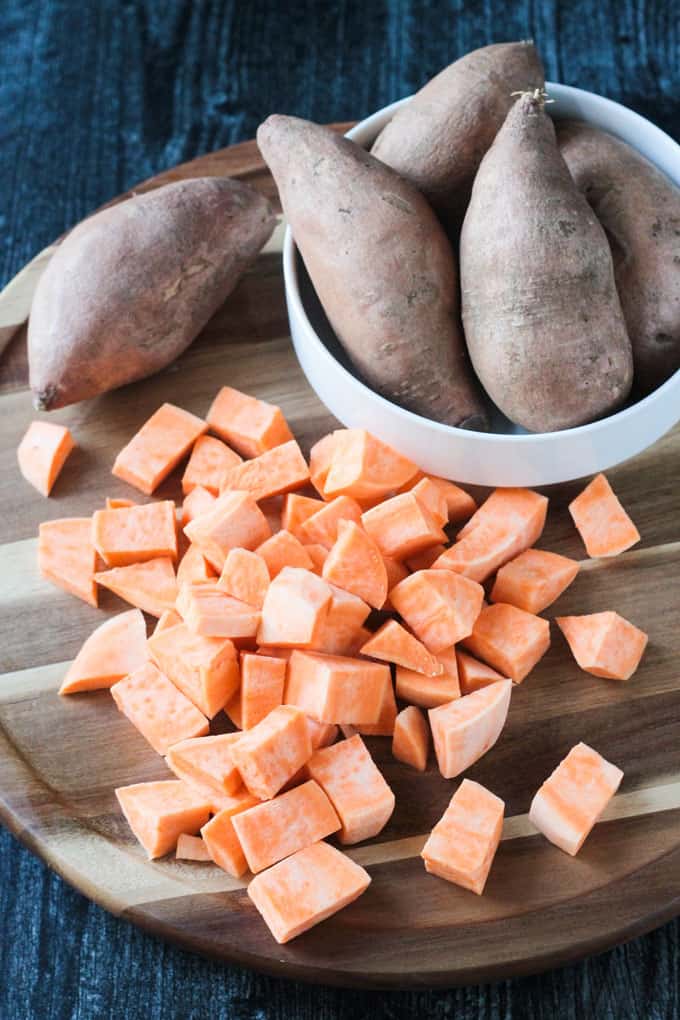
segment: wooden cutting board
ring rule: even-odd
[[[19,477],[14,451],[33,414],[28,392],[23,330],[18,331],[0,363],[0,411],[4,441],[0,455],[0,815],[7,826],[72,884],[108,909],[185,947],[284,976],[356,986],[426,986],[483,981],[539,970],[597,951],[656,926],[680,911],[680,589],[679,428],[633,461],[610,472],[611,482],[643,534],[641,545],[612,562],[587,561],[574,584],[546,615],[615,609],[650,633],[649,649],[637,674],[627,683],[606,682],[579,671],[554,624],[552,649],[514,696],[506,729],[496,747],[467,773],[506,800],[505,835],[482,898],[426,874],[419,856],[425,836],[442,813],[457,784],[442,779],[433,763],[422,775],[392,760],[387,738],[367,741],[397,796],[395,815],[377,839],[348,851],[371,871],[372,885],[355,904],[285,947],[276,945],[239,882],[209,864],[146,860],[118,810],[113,787],[168,776],[163,763],[116,709],[107,691],[60,699],[56,692],[68,663],[92,628],[124,605],[104,590],[98,612],[41,580],[36,567],[36,531],[42,519],[89,514],[109,495],[138,495],[109,474],[115,454],[159,403],[168,400],[203,415],[218,387],[227,383],[281,405],[304,449],[336,424],[306,384],[289,342],[279,255],[275,240],[190,350],[173,366],[150,379],[54,414],[51,419],[69,424],[79,445],[47,502]],[[573,744],[583,739],[626,771],[622,789],[576,859],[571,859],[533,832],[526,815],[534,791]],[[136,189],[203,174],[237,175],[273,196],[273,184],[252,141],[179,166]],[[583,560],[584,552],[565,507],[582,485],[576,483],[550,489],[551,507],[542,546]],[[37,275],[49,256],[48,250],[0,296],[0,326],[8,337],[23,320]],[[177,474],[157,495],[180,498]]]

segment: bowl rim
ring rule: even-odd
[[[610,428],[618,423],[624,424],[665,399],[666,395],[680,386],[680,369],[649,394],[629,406],[590,423],[550,432],[518,434],[467,430],[430,419],[404,408],[383,396],[346,368],[331,352],[311,324],[300,293],[296,256],[298,252],[290,227],[287,223],[283,244],[283,269],[285,290],[290,314],[294,316],[319,355],[350,384],[382,406],[401,417],[407,426],[410,422],[421,427],[425,425],[444,437],[462,437],[481,446],[498,443],[505,444],[542,445],[568,437],[590,436]],[[577,87],[546,81],[546,90],[557,98],[564,97],[587,97],[588,102],[594,102],[604,112],[616,111],[654,135],[665,145],[675,149],[680,164],[680,145],[665,132],[650,121],[618,102]],[[410,94],[378,110],[358,122],[346,133],[346,137],[353,138],[388,118],[411,99]]]

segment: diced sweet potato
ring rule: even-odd
[[[209,511],[214,507],[217,497],[207,489],[197,484],[185,498],[182,505],[181,522],[183,529],[194,519]]]
[[[284,659],[249,653],[243,653],[241,660],[241,688],[240,692],[241,710],[241,727],[245,730],[251,729],[261,721],[275,708],[283,703],[287,665]]]
[[[112,473],[150,496],[190,450],[197,438],[207,431],[207,423],[193,414],[166,402],[151,416],[116,457]]]
[[[483,608],[477,619],[471,635],[463,641],[465,648],[516,683],[521,683],[550,647],[550,627],[548,621],[510,605],[497,603]]]
[[[472,496],[464,490],[450,481],[434,476],[428,476],[429,480],[440,489],[447,503],[448,522],[455,523],[465,520],[475,513],[477,505]]]
[[[427,871],[481,895],[483,891],[502,833],[504,810],[504,802],[478,783],[465,779],[452,798],[444,814],[432,831],[421,854]]]
[[[376,609],[380,609],[386,600],[388,588],[388,579],[385,564],[379,549],[375,542],[356,522],[349,520],[342,520],[338,522],[337,538],[324,563],[322,575],[329,582],[356,595]]]
[[[166,611],[174,608],[178,589],[173,562],[167,556],[155,559],[114,568],[95,574],[95,579],[98,584],[108,589],[130,604],[158,618]]]
[[[312,752],[310,736],[305,714],[293,705],[283,705],[274,709],[252,729],[245,731],[232,748],[232,757],[246,787],[253,795],[263,800],[273,798],[308,759]]]
[[[437,559],[446,551],[446,547],[442,544],[437,544],[414,556],[408,558],[406,562],[408,569],[412,572],[430,569]]]
[[[434,545],[447,542],[446,535],[426,508],[419,501],[411,491],[393,497],[365,512],[361,518],[364,528],[375,541],[383,555],[402,560],[417,554]]]
[[[183,622],[179,614],[174,609],[164,611],[159,618],[152,633],[157,634]]]
[[[384,685],[389,679],[389,670],[387,666],[358,659],[295,650],[290,658],[285,696],[286,703],[297,706],[314,719],[326,723],[372,724],[378,721],[384,690]]]
[[[240,548],[234,548],[229,551],[226,557],[224,567],[217,583],[219,588],[229,595],[261,610],[270,582],[270,578],[267,564],[256,552]]]
[[[330,466],[324,482],[323,491],[325,498],[330,499],[340,495],[347,495],[358,501],[372,503],[399,489],[419,471],[415,464],[367,431],[360,429],[347,429],[334,434]]]
[[[146,627],[141,611],[134,609],[110,618],[98,626],[86,640],[68,670],[59,692],[63,695],[110,687],[123,677],[144,665],[148,658],[146,643]]]
[[[430,733],[428,724],[422,711],[413,705],[409,705],[397,714],[395,721],[392,744],[392,754],[398,760],[409,765],[422,772],[426,769],[430,738]]]
[[[434,653],[443,651],[469,635],[481,610],[485,591],[478,583],[450,571],[422,570],[410,575],[391,590],[390,599],[393,606],[427,648]]]
[[[430,677],[398,665],[396,672],[396,693],[398,698],[411,704],[426,708],[434,708],[461,697],[457,667],[455,650],[451,649],[439,654],[438,658],[445,671],[440,676]]]
[[[187,626],[193,633],[209,637],[232,638],[252,637],[257,633],[260,617],[259,611],[243,602],[225,594],[223,590],[213,584],[182,585],[177,601],[177,609]]]
[[[212,583],[217,582],[217,575],[214,569],[205,558],[197,546],[190,544],[182,557],[178,566],[176,579],[178,586],[185,584]]]
[[[175,848],[179,835],[183,833],[196,834],[207,821],[211,810],[210,805],[199,793],[180,780],[168,780],[136,784],[116,789],[115,794],[128,823],[134,834],[145,849],[150,860],[161,857]]]
[[[576,855],[610,800],[617,791],[624,773],[583,742],[573,748],[542,785],[533,799],[529,814],[530,821],[554,844],[572,856]]]
[[[278,943],[286,943],[343,908],[360,896],[370,884],[370,876],[364,869],[338,850],[324,842],[319,842],[296,853],[255,877],[248,887],[248,894]]]
[[[344,430],[338,430],[325,436],[311,447],[309,464],[310,470],[310,479],[315,489],[323,496],[325,482],[328,474],[337,437]]]
[[[17,457],[21,474],[42,496],[48,496],[67,458],[76,445],[68,428],[54,423],[36,420],[30,424],[17,449]]]
[[[323,507],[324,503],[320,500],[292,492],[285,495],[282,514],[282,527],[300,539],[299,531],[302,524],[313,514]]]
[[[177,559],[177,539],[174,501],[167,500],[154,503],[111,510],[97,510],[92,517],[92,541],[98,553],[109,567],[125,566],[161,557],[169,557],[174,563]]]
[[[223,805],[210,821],[201,828],[201,835],[213,862],[235,878],[241,877],[247,870],[247,863],[233,824],[233,818],[241,812],[249,809],[259,803],[258,799],[244,789],[231,797],[222,799]]]
[[[409,569],[396,559],[392,557],[383,556],[383,560],[387,571],[388,583],[388,596],[382,608],[386,611],[392,609],[389,593],[395,585],[409,575]]]
[[[389,667],[384,678],[383,690],[378,717],[375,723],[367,724],[356,724],[356,731],[365,736],[393,736],[397,710],[394,688]]]
[[[565,637],[578,664],[583,670],[599,677],[621,680],[628,680],[638,667],[648,641],[648,635],[615,612],[606,611],[582,616],[558,617],[556,621]]]
[[[340,655],[354,655],[361,646],[360,638],[363,631],[363,624],[370,613],[370,607],[359,597],[332,584],[328,584],[331,591],[331,602],[324,620],[309,649]]]
[[[182,478],[182,491],[186,497],[193,489],[200,486],[208,490],[216,497],[219,493],[221,480],[227,470],[241,462],[242,458],[219,439],[211,436],[201,435],[195,443]]]
[[[112,509],[128,508],[137,505],[136,502],[127,498],[113,497],[107,497],[105,503],[105,509],[109,510]]]
[[[239,668],[233,643],[228,639],[206,637],[192,633],[184,623],[152,635],[148,640],[149,655],[163,673],[210,719],[225,706],[239,686]]]
[[[166,762],[175,775],[200,791],[214,805],[219,803],[221,798],[236,795],[242,787],[241,777],[231,757],[231,748],[235,740],[239,739],[241,733],[227,733],[186,739],[172,745],[167,752]]]
[[[226,386],[218,393],[211,406],[207,416],[207,422],[212,430],[243,456],[255,458],[265,452],[291,440],[293,436],[280,408]]]
[[[205,735],[209,728],[207,719],[173,684],[153,663],[148,662],[110,687],[111,693],[119,710],[131,721],[157,753],[165,756],[170,746],[182,740]]]
[[[425,476],[416,483],[410,491],[426,507],[437,524],[444,528],[448,522],[448,506],[446,498],[441,488],[434,483],[429,477]]]
[[[302,849],[315,843],[341,828],[340,821],[326,794],[315,781],[310,780],[295,788],[259,805],[250,808],[234,817],[233,824],[250,870],[254,874],[260,872]]]
[[[508,678],[459,649],[456,649],[456,657],[458,669],[458,675],[461,694],[466,695],[489,685]]]
[[[308,466],[296,441],[292,440],[264,453],[253,459],[227,469],[222,479],[221,492],[240,490],[250,492],[255,500],[259,500],[300,488],[310,479]]]
[[[528,549],[499,569],[490,595],[491,601],[510,604],[531,613],[538,614],[554,602],[574,580],[579,570],[579,562],[545,550]]]
[[[440,676],[443,672],[443,668],[434,655],[429,652],[427,648],[395,620],[389,620],[378,629],[360,650],[361,654],[411,669],[429,676]]]
[[[317,574],[322,574],[324,564],[330,551],[323,545],[316,543],[312,543],[304,546],[313,564],[312,568]]]
[[[268,539],[258,547],[256,551],[266,563],[270,578],[274,579],[284,566],[298,567],[309,570],[313,570],[314,564],[304,545],[292,533],[283,529]]]
[[[211,510],[192,521],[184,530],[190,541],[195,544],[213,567],[222,572],[228,552],[235,548],[253,550],[271,536],[271,529],[264,515],[249,492],[225,492],[218,499]]]
[[[307,763],[307,772],[310,778],[315,780],[327,794],[342,824],[338,838],[342,844],[353,844],[375,836],[382,830],[393,813],[395,802],[394,795],[372,758],[360,736],[356,735],[331,746],[316,750]]]
[[[590,557],[608,557],[618,555],[640,541],[640,534],[613,491],[605,475],[599,474],[589,484],[569,505],[568,509]]]
[[[260,499],[258,503],[266,519],[273,536],[282,530],[282,519],[283,502],[284,496],[280,495],[276,495]]]
[[[98,590],[94,578],[96,567],[96,551],[92,541],[92,522],[90,518],[64,518],[41,523],[39,529],[38,554],[38,564],[41,576],[96,608],[98,604]]]
[[[210,862],[211,858],[202,837],[181,833],[178,838],[175,856],[177,860],[185,860],[197,862]]]
[[[330,550],[337,539],[340,521],[353,521],[358,524],[361,520],[362,512],[361,506],[353,499],[347,496],[339,496],[328,503],[324,504],[300,526],[300,539],[307,544],[321,544]]]
[[[332,591],[327,583],[312,572],[298,568],[284,567],[268,588],[262,609],[261,623],[257,638],[258,644],[309,647],[318,640],[332,601]]]
[[[454,778],[473,764],[495,744],[505,724],[509,707],[512,683],[508,680],[484,688],[446,704],[428,711],[439,769],[445,778]]]

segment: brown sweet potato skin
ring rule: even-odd
[[[617,408],[628,394],[632,380],[632,353],[615,285],[611,255],[604,230],[573,181],[556,145],[555,131],[539,97],[525,94],[516,102],[479,169],[461,235],[461,276],[463,321],[468,347],[477,374],[492,399],[511,420],[534,432],[553,431],[589,422]]]
[[[612,250],[616,283],[633,350],[636,389],[643,393],[652,391],[680,368],[680,189],[639,153],[620,139],[583,122],[564,121],[557,124],[558,144],[576,185],[583,193],[607,232]]]
[[[485,428],[485,413],[476,381],[473,377],[458,324],[456,265],[451,247],[430,206],[415,188],[350,140],[314,123],[274,114],[260,126],[256,139],[277,183],[282,205],[318,296],[340,341],[367,383],[393,401],[417,413],[448,424],[472,428]]]
[[[399,110],[375,141],[371,152],[413,183],[426,197],[450,233],[456,234],[460,229],[476,171],[514,101],[511,94],[515,91],[544,87],[544,73],[540,56],[531,42],[521,41],[491,45],[472,51],[444,69],[424,86],[405,107]]]
[[[36,289],[29,320],[28,339],[30,382],[36,406],[45,411],[62,407],[152,374],[170,363],[187,347],[226,298],[272,232],[276,219],[268,201],[246,184],[226,178],[198,178],[171,184],[98,212],[74,228],[55,253]]]

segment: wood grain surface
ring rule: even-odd
[[[148,380],[53,414],[50,419],[68,424],[79,444],[46,502],[21,480],[16,464],[15,447],[34,414],[28,394],[23,330],[19,328],[0,364],[0,394],[4,439],[0,456],[0,814],[7,825],[66,879],[112,911],[189,948],[282,975],[339,984],[374,987],[451,985],[538,971],[641,933],[680,912],[680,634],[680,519],[677,493],[680,428],[634,460],[610,472],[611,482],[641,530],[642,544],[610,563],[586,561],[576,582],[545,615],[615,609],[651,634],[643,666],[629,683],[606,682],[579,671],[555,625],[550,652],[513,696],[508,724],[497,746],[467,773],[506,800],[505,834],[483,898],[427,875],[418,856],[427,832],[438,819],[457,784],[443,780],[432,761],[423,775],[392,760],[388,739],[367,741],[397,798],[395,814],[378,838],[349,852],[370,869],[373,881],[367,893],[350,907],[285,947],[276,946],[239,882],[211,865],[166,860],[147,862],[116,806],[114,786],[168,775],[163,762],[119,713],[106,691],[62,699],[56,695],[63,673],[89,631],[124,604],[104,590],[97,611],[42,581],[36,567],[36,533],[40,520],[91,513],[107,496],[132,494],[110,471],[116,451],[164,399],[203,415],[219,385],[230,384],[281,405],[304,449],[336,424],[304,381],[288,337],[280,264],[273,243],[198,339],[176,364]],[[626,772],[621,791],[575,860],[536,835],[525,814],[535,789],[574,743],[588,741]],[[272,196],[274,190],[253,143],[244,143],[178,167],[135,190],[190,176],[225,173],[246,179]],[[565,506],[582,485],[575,483],[546,490],[552,502],[542,546],[582,559],[584,553]],[[0,328],[18,324],[37,273],[32,270],[0,296]],[[156,495],[179,498],[179,472]]]

